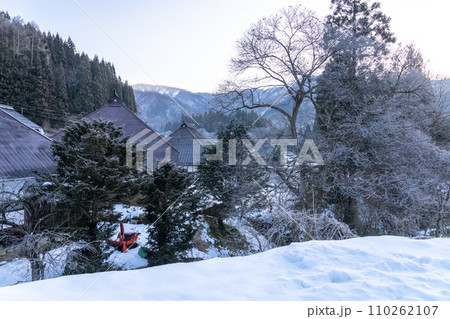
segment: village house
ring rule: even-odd
[[[52,155],[51,146],[53,140],[61,140],[64,130],[56,134],[51,139],[45,136],[41,127],[31,121],[15,111],[12,106],[0,105],[0,194],[12,193],[20,189],[26,181],[32,180],[36,173],[55,173],[56,164]],[[132,138],[139,134],[139,138],[134,141],[134,147],[141,142],[145,143],[144,150],[148,150],[153,145],[158,145],[153,153],[154,159],[153,167],[157,167],[161,161],[169,161],[189,172],[197,171],[193,161],[193,143],[195,139],[206,139],[192,124],[183,122],[179,129],[172,133],[169,140],[165,141],[161,135],[151,128],[135,114],[127,108],[115,91],[113,96],[104,106],[85,116],[81,120],[93,121],[99,119],[111,121],[123,129],[123,136]]]
[[[55,172],[56,166],[52,155],[51,148],[52,140],[40,133],[39,126],[21,116],[10,107],[1,106],[0,111],[0,204],[6,202],[11,197],[15,196],[25,184],[33,179],[37,173],[45,173],[50,174]]]
[[[114,91],[113,97],[102,107],[82,118],[80,121],[86,120],[91,122],[99,119],[107,121],[111,121],[118,127],[122,127],[123,133],[123,137],[127,137],[132,138],[136,136],[140,136],[133,142],[134,150],[137,144],[143,142],[143,149],[145,151],[153,147],[157,148],[153,152],[153,167],[156,168],[161,161],[177,164],[179,159],[179,151],[170,144],[164,141],[161,135],[150,127],[135,114],[127,108],[123,101],[121,100],[116,91]],[[62,131],[52,136],[52,140],[60,140],[63,136],[63,131]]]
[[[194,145],[194,141],[197,140],[206,139],[195,127],[195,126],[184,121],[183,121],[182,125],[175,131],[170,135],[170,139],[169,141],[180,153],[178,165],[184,170],[188,172],[195,172],[198,166],[194,165],[193,151]]]

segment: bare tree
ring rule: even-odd
[[[312,100],[315,92],[314,78],[320,71],[330,56],[330,52],[325,47],[333,47],[333,43],[323,44],[323,23],[317,18],[313,12],[302,8],[298,5],[281,10],[278,14],[264,18],[252,26],[236,44],[237,52],[236,57],[232,59],[230,67],[233,78],[224,82],[219,89],[216,103],[221,110],[230,111],[241,109],[253,109],[262,108],[275,110],[288,120],[291,137],[296,139],[298,135],[297,128],[297,120],[301,106],[308,100]],[[277,96],[274,100],[268,101],[262,97],[263,90],[275,87],[282,87],[289,100],[285,105],[280,105],[281,96]]]

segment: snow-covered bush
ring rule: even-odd
[[[338,240],[357,237],[346,224],[337,220],[333,217],[323,214],[311,214],[303,211],[299,212],[287,211],[276,211],[271,215],[264,218],[260,217],[252,220],[252,224],[272,243],[277,246],[282,246],[290,244],[292,242],[298,242],[312,240]]]

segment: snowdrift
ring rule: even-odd
[[[298,243],[245,257],[216,258],[199,262],[174,264],[137,270],[79,275],[64,277],[0,288],[0,300],[450,300],[450,239],[439,239],[419,240],[390,236],[349,239],[341,241],[314,241]]]

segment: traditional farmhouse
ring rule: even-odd
[[[197,167],[194,164],[193,152],[194,144],[194,140],[206,139],[192,124],[186,123],[184,120],[179,129],[173,132],[170,136],[171,139],[169,141],[180,153],[178,165],[184,169],[185,171],[192,172],[196,171]]]
[[[50,147],[52,140],[41,134],[34,123],[13,113],[14,111],[8,108],[2,107],[0,110],[0,193],[7,193],[14,192],[20,189],[26,181],[31,179],[37,173],[53,173],[56,167]],[[30,122],[33,125],[26,125]]]
[[[170,144],[164,141],[160,134],[151,128],[144,122],[140,119],[130,110],[126,106],[114,90],[114,95],[104,106],[82,118],[81,120],[93,121],[99,119],[111,121],[117,126],[123,128],[123,137],[129,137],[133,142],[133,149],[136,149],[137,145],[141,144],[143,150],[148,152],[150,151],[153,156],[153,168],[157,168],[158,164],[163,161],[171,162],[177,165],[179,157],[179,152]],[[54,135],[51,139],[60,140],[63,135],[63,131]]]

